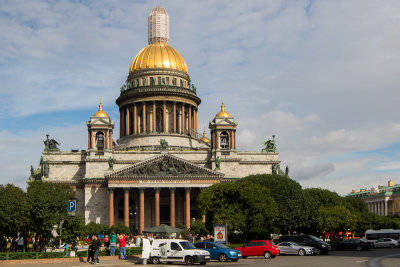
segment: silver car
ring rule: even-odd
[[[381,238],[374,242],[374,247],[378,248],[379,247],[388,247],[392,248],[397,247],[399,246],[398,241],[395,240],[390,238]]]
[[[306,246],[300,245],[294,242],[282,242],[278,244],[278,249],[279,247],[280,254],[296,254],[301,256],[308,255],[319,254],[319,250],[313,247]]]

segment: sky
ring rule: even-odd
[[[263,141],[275,134],[282,168],[289,166],[290,176],[304,187],[321,187],[346,195],[353,189],[368,188],[384,185],[390,180],[400,184],[400,106],[400,1],[380,0],[291,1],[277,0],[228,0],[76,1],[0,1],[0,184],[12,183],[25,188],[31,165],[38,166],[47,133],[59,142],[61,150],[87,149],[86,122],[97,109],[101,98],[103,108],[116,123],[114,137],[119,136],[119,112],[115,102],[127,77],[130,64],[137,53],[147,45],[147,18],[152,8],[161,4],[170,16],[170,43],[185,59],[192,80],[202,101],[198,114],[198,129],[206,129],[209,137],[208,123],[220,109],[221,101],[238,123],[237,144],[239,150],[261,151]]]

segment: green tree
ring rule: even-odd
[[[130,230],[129,227],[125,226],[124,224],[120,224],[118,225],[114,225],[110,228],[109,233],[114,232],[117,234],[126,234],[124,235],[130,234]]]
[[[203,190],[197,198],[198,207],[202,214],[206,214],[208,222],[211,224],[217,223],[222,224],[228,224],[228,231],[237,231],[243,235],[244,241],[247,241],[249,233],[253,228],[262,228],[267,231],[271,231],[277,215],[278,211],[277,205],[275,201],[271,196],[269,190],[262,186],[253,182],[246,180],[240,180],[235,182],[219,184],[216,184]]]
[[[27,201],[29,209],[30,226],[30,230],[37,233],[39,235],[43,235],[49,237],[54,225],[60,225],[61,221],[67,219],[67,208],[68,200],[73,199],[74,193],[70,186],[65,184],[57,184],[39,181],[29,182],[27,190]]]
[[[76,239],[76,237],[81,237],[85,235],[85,224],[84,220],[80,215],[73,217],[68,217],[64,222],[62,228],[61,235],[61,239],[66,242],[71,243],[73,243]]]
[[[257,183],[270,190],[271,194],[278,206],[279,212],[275,225],[279,229],[276,229],[277,232],[286,233],[293,231],[299,231],[306,227],[307,224],[304,204],[305,204],[303,191],[300,184],[286,176],[270,174],[262,174],[258,175],[247,176],[245,179]]]
[[[357,217],[351,213],[348,209],[342,206],[338,206],[328,207],[321,206],[319,209],[319,228],[321,232],[329,232],[334,233],[342,232],[346,233],[348,231],[352,232],[356,229],[357,221]]]
[[[109,233],[110,229],[107,224],[101,224],[93,222],[89,222],[85,227],[85,230],[86,234],[91,235],[96,235],[105,233]],[[118,231],[115,232],[118,233]]]
[[[199,220],[196,220],[192,222],[190,228],[190,233],[195,234],[203,235],[207,235],[208,233],[208,231],[204,222]]]
[[[7,184],[6,186],[0,185],[0,233],[4,234],[7,236],[17,236],[18,232],[22,233],[28,230],[27,226],[29,218],[28,213],[28,208],[26,200],[26,193],[20,188],[11,184]]]

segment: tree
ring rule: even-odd
[[[328,207],[321,206],[319,209],[319,228],[321,232],[329,232],[334,234],[340,232],[346,233],[348,231],[352,232],[355,230],[357,223],[357,217],[350,212],[349,210],[342,206],[338,206]]]
[[[5,186],[0,185],[0,233],[4,234],[7,236],[11,236],[15,237],[19,233],[27,231],[28,217],[28,209],[26,199],[26,193],[20,188],[11,184],[8,184]]]
[[[72,243],[72,242],[76,241],[76,237],[80,237],[85,235],[85,224],[84,220],[80,215],[73,217],[68,217],[64,222],[62,227],[61,238],[64,241],[68,243]]]
[[[259,175],[252,175],[245,178],[245,179],[256,183],[270,190],[271,194],[278,206],[279,211],[278,218],[275,223],[277,232],[286,233],[293,231],[298,231],[304,228],[307,224],[304,204],[305,204],[303,191],[300,184],[286,176],[270,174],[261,174]]]
[[[216,184],[203,190],[197,198],[197,204],[202,214],[207,214],[206,218],[210,224],[218,223],[219,224],[228,224],[228,231],[239,231],[242,235],[246,243],[250,231],[255,228],[262,228],[266,231],[271,231],[278,212],[277,205],[273,198],[272,198],[268,189],[253,182],[246,180],[240,180],[235,182],[220,184]]]
[[[96,235],[105,233],[109,233],[109,229],[108,225],[104,224],[99,224],[94,222],[90,222],[85,226],[85,230],[86,234],[91,235]],[[115,230],[116,230],[117,226],[113,226]],[[115,233],[119,233],[119,231],[115,231],[117,232]]]
[[[195,234],[203,235],[207,235],[208,233],[208,231],[206,227],[204,222],[199,220],[196,220],[192,222],[190,228],[190,233]]]
[[[61,221],[67,219],[67,208],[68,200],[73,199],[74,193],[70,186],[65,184],[57,184],[39,181],[29,182],[27,190],[27,201],[29,209],[30,226],[30,230],[37,233],[37,234],[49,237],[54,226],[59,225]]]
[[[120,234],[124,234],[126,235],[130,233],[130,231],[129,227],[128,227],[123,224],[119,224],[119,225],[112,226],[109,231],[109,232],[113,232],[114,231],[116,233]]]

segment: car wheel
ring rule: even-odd
[[[357,251],[361,251],[362,250],[362,246],[357,246],[356,249]]]
[[[267,259],[271,258],[271,253],[269,251],[265,251],[267,252],[264,252],[264,257]]]
[[[392,243],[390,246],[390,248],[394,248],[395,247]]]
[[[306,253],[304,249],[301,249],[298,251],[298,255],[303,256],[306,254]]]
[[[220,254],[218,258],[219,261],[222,262],[226,262],[227,260],[227,256],[224,254]]]
[[[159,264],[160,262],[159,258],[157,257],[153,257],[152,259],[152,263],[155,264]]]
[[[193,263],[193,258],[189,256],[185,258],[185,261],[186,265],[192,265]]]

